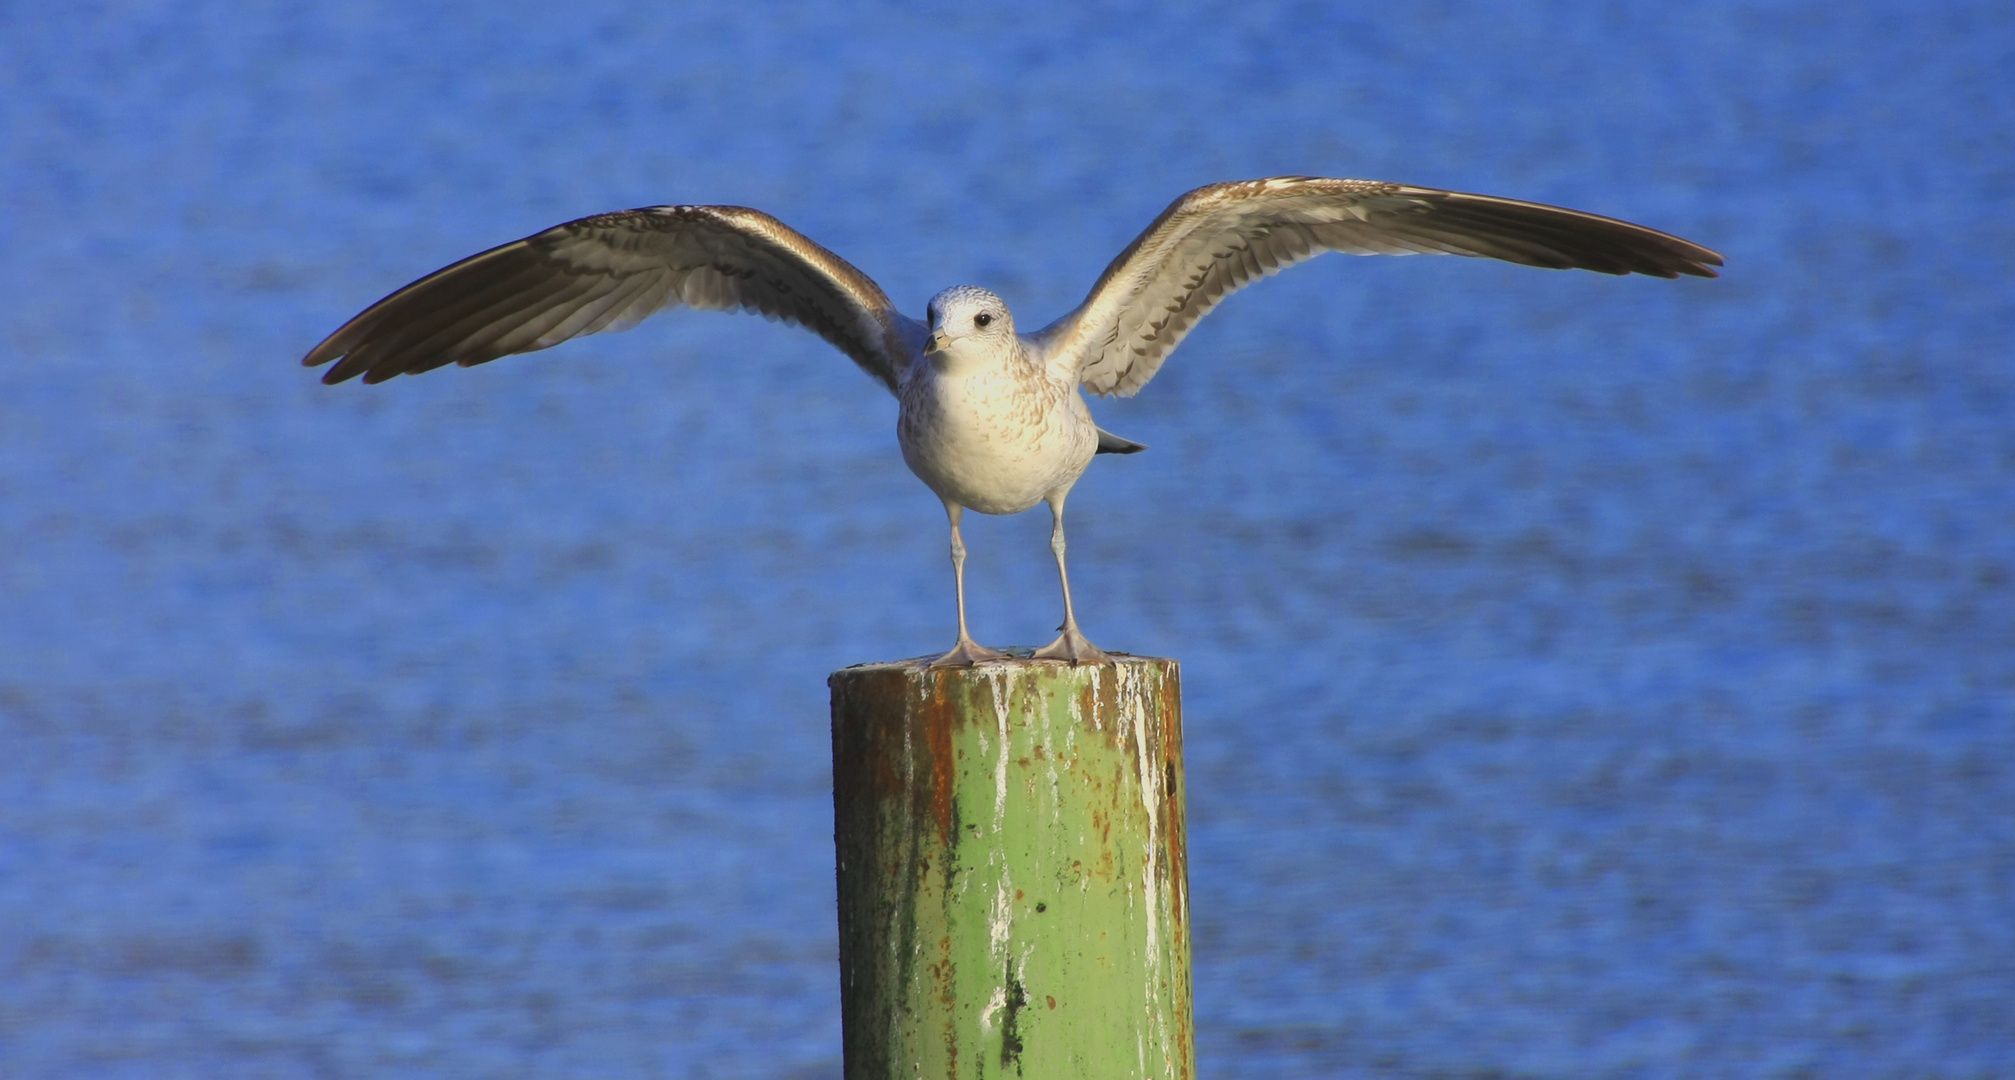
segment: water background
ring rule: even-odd
[[[1094,406],[1103,424],[1153,449],[1097,462],[1072,497],[1076,599],[1094,641],[1185,664],[1199,1052],[1203,1077],[1984,1078],[2015,1074],[2015,10],[2003,3],[1685,3],[1099,5],[178,3],[0,4],[0,1075],[12,1078],[839,1076],[826,672],[850,663],[941,651],[953,627],[942,513],[897,455],[891,398],[813,336],[752,319],[684,313],[538,355],[374,386],[321,387],[296,358],[375,297],[458,257],[585,213],[661,202],[760,206],[859,264],[911,313],[949,283],[994,288],[1034,327],[1074,305],[1106,262],[1178,192],[1215,180],[1292,172],[1390,179],[1556,202],[1653,224],[1725,252],[1721,281],[1618,279],[1453,259],[1323,259],[1236,296],[1201,326],[1139,398]],[[974,632],[994,645],[1046,641],[1058,617],[1044,514],[967,521]]]

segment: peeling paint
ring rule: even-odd
[[[1076,667],[1022,660],[930,671],[917,662],[850,668],[834,675],[835,823],[839,855],[841,950],[846,1075],[852,1079],[1025,1073],[1029,1076],[1193,1077],[1177,667],[1168,661],[1119,656],[1117,664]]]

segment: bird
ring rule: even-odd
[[[656,311],[678,308],[747,312],[806,328],[837,348],[898,398],[897,440],[907,467],[942,501],[949,523],[957,623],[956,643],[931,666],[969,666],[1010,656],[976,643],[966,625],[964,510],[1006,516],[1048,504],[1064,611],[1058,637],[1031,657],[1077,665],[1110,659],[1081,632],[1070,595],[1063,512],[1066,496],[1097,454],[1136,454],[1146,447],[1097,427],[1082,392],[1129,397],[1146,385],[1198,320],[1243,286],[1325,252],[1371,255],[1446,254],[1491,258],[1534,267],[1662,277],[1716,277],[1722,255],[1679,237],[1613,218],[1533,202],[1379,181],[1296,175],[1204,185],[1180,196],[1110,262],[1079,306],[1039,330],[1023,334],[1002,297],[978,286],[954,285],[929,299],[923,321],[901,314],[880,286],[854,266],[763,211],[730,205],[661,205],[591,215],[479,253],[407,284],[359,313],[305,355],[306,367],[330,364],[322,382],[379,381],[449,365],[471,366],[601,332],[628,329]]]

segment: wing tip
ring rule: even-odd
[[[322,341],[301,358],[301,365],[305,367],[317,367],[341,358],[348,349],[337,341],[342,332],[338,331]]]
[[[1724,264],[1721,255],[1705,249],[1697,249],[1681,254],[1674,263],[1654,270],[1644,270],[1638,271],[1667,279],[1675,279],[1682,276],[1712,279],[1722,276],[1716,268]]]

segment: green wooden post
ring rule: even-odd
[[[922,660],[849,667],[831,676],[845,1080],[984,1080],[989,1077],[1191,1079],[1194,1065],[1178,667],[1172,660],[1115,655],[1112,663],[1080,666],[1020,659],[930,670]]]

